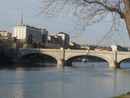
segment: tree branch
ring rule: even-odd
[[[114,7],[112,7],[108,6],[104,0],[105,3],[103,3],[99,1],[95,0],[97,1],[92,1],[84,0],[84,2],[87,2],[89,4],[96,4],[100,5],[109,11],[114,12],[119,14],[121,19],[124,19],[125,16],[123,12],[120,11],[119,7],[118,8]],[[119,6],[121,4],[119,4],[117,5]],[[118,2],[120,3],[122,2]]]

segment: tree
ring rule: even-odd
[[[27,44],[28,44],[32,45],[33,41],[33,35],[31,34],[29,34],[27,38],[27,42],[26,40]]]
[[[38,4],[41,6],[39,6],[41,10],[40,13],[45,13],[46,15],[53,16],[57,16],[62,14],[60,13],[64,13],[64,15],[68,15],[70,14],[74,16],[75,17],[77,17],[80,22],[82,21],[83,30],[84,28],[85,30],[86,26],[95,24],[96,23],[103,21],[107,16],[111,14],[112,22],[111,31],[118,31],[121,26],[123,20],[126,26],[126,28],[128,32],[129,38],[130,36],[130,0],[39,0],[40,3]]]

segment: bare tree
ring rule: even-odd
[[[28,45],[29,44],[32,45],[33,41],[33,35],[31,34],[29,34],[26,41]]]
[[[78,18],[78,23],[81,22],[84,30],[86,26],[95,24],[96,23],[100,22],[104,20],[105,20],[105,18],[111,14],[111,20],[112,22],[111,31],[116,31],[121,30],[118,28],[121,28],[122,20],[123,20],[126,26],[126,28],[128,32],[129,38],[130,36],[130,0],[39,0],[40,9],[41,9],[40,13],[45,13],[47,15],[51,16],[66,15],[73,15],[73,16]]]

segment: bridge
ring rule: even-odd
[[[26,55],[31,54],[37,53],[40,54],[44,54],[54,58],[57,62],[57,67],[63,67],[67,65],[71,65],[72,63],[72,59],[77,57],[80,56],[92,56],[101,58],[108,62],[109,66],[109,68],[120,68],[120,63],[125,60],[129,58],[130,58],[130,52],[124,52],[114,51],[116,52],[110,51],[102,51],[86,50],[73,50],[65,49],[67,50],[61,49],[42,49],[28,48],[24,49],[22,48],[18,50],[14,53],[16,53],[16,57],[19,58],[20,58]]]

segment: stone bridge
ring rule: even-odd
[[[53,57],[57,62],[57,67],[63,67],[63,66],[71,64],[71,59],[79,56],[93,56],[101,58],[108,62],[109,66],[109,68],[120,68],[120,64],[122,61],[127,59],[130,58],[130,52],[124,52],[114,51],[116,52],[110,51],[101,51],[85,50],[72,50],[56,49],[40,49],[28,48],[24,49],[22,48],[18,50],[17,53],[17,58],[21,58],[23,56],[30,54],[38,53],[47,55]]]

